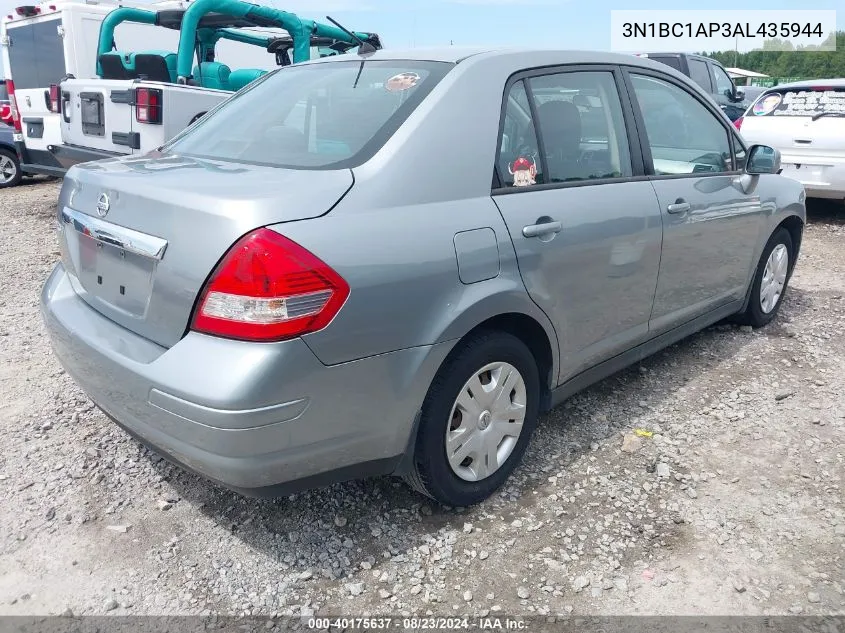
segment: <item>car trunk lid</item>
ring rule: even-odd
[[[809,89],[790,89],[770,91],[759,98],[744,118],[741,129],[742,134],[755,143],[767,144],[780,150],[785,162],[794,162],[792,158],[825,157],[845,158],[845,86],[835,88],[820,86]]]
[[[328,212],[350,189],[354,181],[350,170],[296,170],[236,164],[177,156],[161,156],[82,164],[69,171],[60,197],[59,212],[62,257],[77,292],[93,309],[136,333],[169,348],[185,333],[195,301],[210,273],[229,248],[244,234],[261,226],[317,217]]]

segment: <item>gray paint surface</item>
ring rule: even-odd
[[[545,51],[458,51],[377,52],[374,58],[460,61],[372,158],[351,170],[288,170],[176,156],[155,156],[98,162],[69,170],[58,206],[95,216],[98,196],[105,191],[112,202],[106,222],[166,240],[168,247],[160,262],[133,271],[146,274],[142,310],[127,310],[79,271],[98,268],[96,252],[86,264],[63,236],[63,260],[46,283],[42,297],[43,313],[59,359],[95,402],[135,433],[205,475],[239,488],[256,488],[402,455],[412,439],[414,420],[437,369],[461,338],[487,319],[514,314],[534,321],[548,340],[552,362],[549,390],[677,326],[743,300],[765,240],[786,217],[804,218],[803,191],[797,182],[774,175],[751,177],[751,188],[743,189],[736,174],[660,179],[644,177],[576,187],[544,188],[494,196],[491,187],[504,88],[509,77],[522,69],[579,63],[621,64],[652,69],[676,78],[705,101],[710,99],[687,79],[662,64],[624,55]],[[328,327],[295,340],[256,344],[186,332],[198,293],[219,260],[239,237],[259,226],[269,226],[317,255],[346,280],[352,292]],[[550,240],[523,237],[523,228],[545,218],[560,222],[563,229]],[[690,202],[690,210],[679,217],[665,210],[680,197]]]

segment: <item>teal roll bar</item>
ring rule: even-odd
[[[344,31],[335,27],[300,18],[295,14],[267,7],[235,0],[197,0],[186,9],[182,22],[177,61],[177,75],[179,80],[186,80],[191,76],[193,55],[197,29],[199,22],[204,15],[214,12],[247,19],[252,15],[272,22],[289,33],[293,40],[293,64],[310,60],[310,39],[312,35],[321,36],[352,43],[349,37]],[[366,34],[355,33],[362,40],[368,39]]]
[[[99,60],[99,56],[112,50],[114,39],[114,30],[119,24],[125,21],[147,24],[156,24],[156,12],[140,9],[128,7],[120,7],[107,14],[102,23],[99,35],[97,54],[97,66],[96,68],[98,76],[102,76],[102,68]]]
[[[295,14],[238,0],[195,0],[183,14],[177,58],[177,79],[187,80],[191,75],[196,42],[204,49],[213,47],[220,38],[266,47],[271,39],[256,34],[229,29],[197,29],[201,18],[210,13],[219,13],[236,18],[256,17],[272,23],[288,32],[293,41],[293,64],[309,60],[311,36],[325,37],[353,44],[354,42],[347,33],[336,27],[301,18]],[[103,21],[100,30],[97,57],[97,75],[103,76],[99,56],[112,50],[115,28],[121,23],[127,21],[146,24],[157,24],[157,12],[129,7],[120,7],[110,12]],[[364,41],[368,40],[369,34],[355,32],[355,36]]]

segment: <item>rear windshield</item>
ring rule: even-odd
[[[759,97],[750,110],[751,116],[790,116],[813,117],[821,114],[845,116],[845,87],[821,87],[815,88],[809,88],[797,90],[771,90]]]
[[[208,117],[166,145],[162,151],[204,158],[299,169],[331,169],[351,167],[364,162],[380,148],[432,89],[454,65],[450,63],[388,60],[373,60],[361,62],[357,60],[292,66],[281,69],[232,97]]]
[[[653,59],[655,61],[660,62],[673,68],[681,72],[681,61],[679,57],[675,56],[650,56],[649,59]]]
[[[8,28],[10,43],[8,49],[10,64],[9,72],[17,90],[40,88],[47,88],[52,84],[58,84],[66,72],[62,39],[57,29],[61,23],[60,18],[37,23]]]

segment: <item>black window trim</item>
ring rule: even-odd
[[[643,133],[637,137],[641,140],[641,147],[644,165],[649,180],[666,180],[675,179],[720,177],[741,175],[742,171],[737,169],[735,146],[733,139],[736,134],[732,124],[718,107],[698,94],[676,78],[652,69],[631,65],[624,65],[622,69],[625,83],[634,107],[634,114],[638,127]],[[652,77],[673,85],[688,94],[709,110],[721,125],[726,134],[731,153],[732,170],[714,173],[704,172],[685,174],[679,174],[659,175],[654,172],[653,160],[645,126],[645,122],[631,81],[632,74]]]
[[[523,80],[544,76],[578,72],[610,72],[613,77],[623,115],[623,125],[627,136],[632,175],[615,178],[588,179],[568,182],[539,184],[528,187],[501,187],[492,189],[491,196],[507,195],[559,189],[648,180],[639,134],[640,126],[637,122],[630,97],[627,90],[621,66],[614,64],[595,63],[597,64],[565,64],[537,67],[521,70],[511,75],[505,83],[500,111],[499,127],[493,166],[496,180],[500,183],[505,181],[499,173],[499,159],[503,137],[505,117],[508,103],[508,98],[514,85],[522,81],[528,98],[532,119],[537,122],[534,99],[529,82]],[[542,135],[535,124],[535,131],[544,174],[547,174]]]

